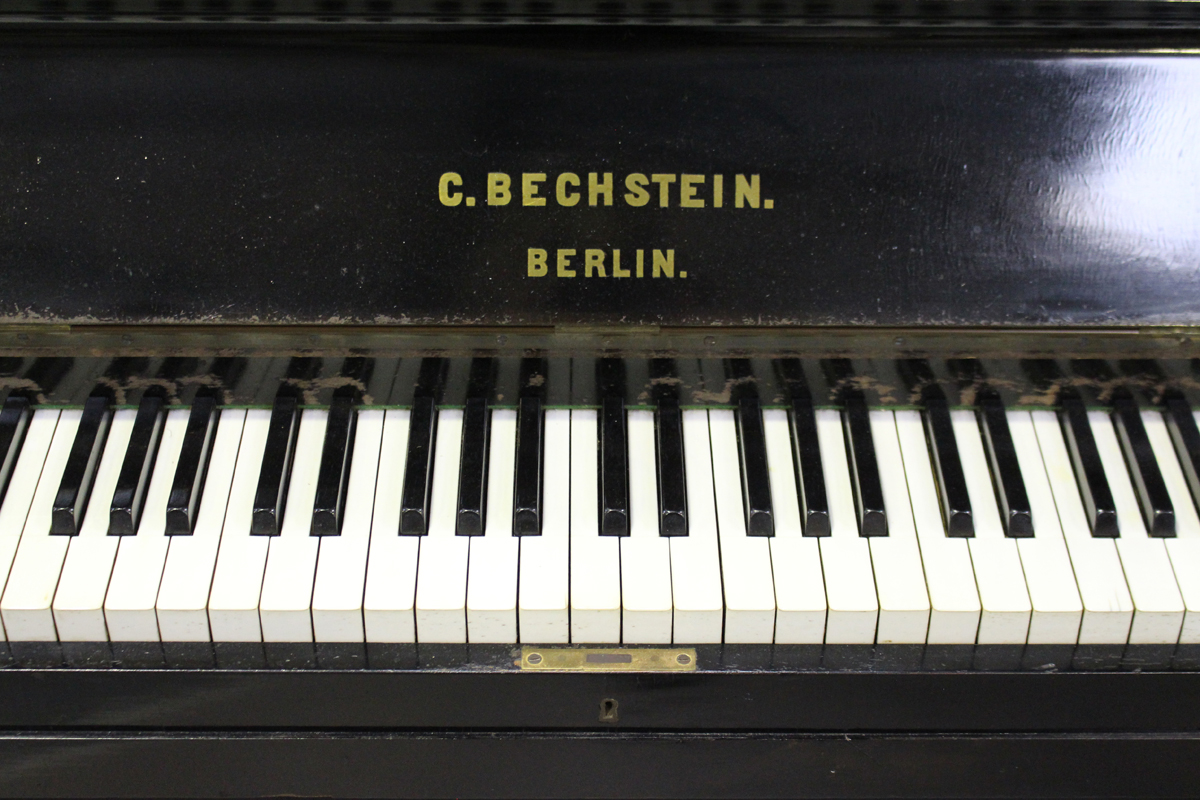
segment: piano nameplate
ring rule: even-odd
[[[697,667],[696,649],[690,648],[617,648],[523,647],[517,664],[521,669],[530,671],[665,672],[695,671]]]

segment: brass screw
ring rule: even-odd
[[[692,660],[690,656],[684,653],[677,654],[676,661],[681,665],[685,665],[690,664]]]
[[[538,653],[532,653],[527,656],[527,662],[532,665],[536,665],[542,663],[543,657]]]

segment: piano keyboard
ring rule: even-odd
[[[358,407],[348,396],[316,408],[283,396],[270,408],[222,408],[202,397],[189,407],[168,407],[152,396],[130,409],[92,398],[83,408],[34,408],[12,396],[0,415],[4,492],[0,513],[0,620],[12,642],[183,642],[967,644],[1184,644],[1200,642],[1200,533],[1196,417],[1181,399],[1151,410],[1118,395],[1111,410],[1093,410],[1068,397],[1061,411],[1008,409],[986,396],[977,408],[952,408],[930,396],[922,410],[869,407],[851,394],[843,408],[763,407],[752,397],[729,407],[684,407],[667,400],[648,407],[550,408],[524,400],[515,407],[442,407],[418,397],[409,408]]]

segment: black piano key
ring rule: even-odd
[[[1184,475],[1192,494],[1193,502],[1200,502],[1200,432],[1190,405],[1181,394],[1172,393],[1163,398],[1167,425]]]
[[[163,399],[156,396],[145,396],[140,402],[110,507],[109,535],[134,535],[137,531],[146,494],[153,469],[163,422]]]
[[[1086,407],[1077,393],[1069,392],[1061,397],[1063,427],[1072,463],[1092,532],[1094,537],[1115,538],[1119,536],[1117,513],[1087,415]]]
[[[688,536],[688,525],[685,468],[682,427],[682,413],[678,403],[673,399],[664,398],[658,402],[656,417],[656,449],[660,512],[659,529],[661,536]]]
[[[216,400],[212,395],[197,395],[193,401],[167,505],[166,520],[166,535],[190,535],[193,531],[198,512],[206,474],[210,449],[217,423]]]
[[[254,503],[251,530],[252,535],[277,536],[280,532],[285,507],[299,416],[297,397],[285,395],[276,398],[273,406]]]
[[[544,422],[541,398],[536,397],[521,397],[518,404],[516,471],[514,489],[514,534],[520,536],[541,534],[541,524],[540,511],[541,505]]]
[[[109,397],[102,395],[92,395],[85,403],[81,419],[54,502],[52,512],[51,533],[58,535],[76,535],[84,514],[109,423]]]
[[[939,490],[944,523],[948,537],[974,537],[973,521],[970,500],[951,419],[948,403],[942,389],[937,386],[927,386],[922,394],[925,407],[924,420],[928,437],[933,446],[930,448],[937,486]]]
[[[356,419],[354,399],[351,395],[334,395],[329,408],[314,503],[310,534],[316,536],[339,536],[350,474]]]
[[[845,392],[845,427],[849,442],[850,468],[860,525],[860,536],[888,536],[888,527],[877,459],[870,427],[869,411],[864,396],[858,391],[853,390]]]
[[[0,503],[3,502],[31,415],[28,398],[11,394],[0,409],[0,453],[2,457],[0,464]]]
[[[831,536],[831,524],[814,409],[810,396],[806,393],[798,395],[794,393],[789,413],[794,452],[798,467],[799,478],[798,485],[804,535],[818,537]]]
[[[745,396],[739,400],[736,412],[743,495],[747,534],[751,536],[774,536],[773,514],[765,440],[760,402],[756,397]]]
[[[983,440],[991,469],[999,507],[1006,536],[1012,538],[1029,538],[1034,536],[1031,508],[1003,403],[999,395],[993,391],[984,391],[979,394],[978,403],[983,423],[982,428]]]
[[[456,520],[456,534],[463,536],[480,536],[484,531],[489,444],[490,416],[486,397],[468,397],[464,406],[458,490],[458,506]]]
[[[1151,536],[1168,538],[1175,536],[1175,515],[1172,503],[1141,417],[1137,402],[1128,390],[1118,390],[1113,397],[1113,421],[1148,532]]]
[[[600,534],[610,536],[629,536],[628,476],[627,463],[627,440],[624,398],[616,396],[603,397],[600,421],[600,475],[601,515]]]
[[[433,461],[435,428],[437,416],[435,403],[433,397],[413,397],[410,415],[410,428],[401,503],[400,535],[425,535],[427,531],[429,501],[432,479],[431,473]]]

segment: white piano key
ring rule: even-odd
[[[110,641],[158,641],[160,637],[157,620],[156,604],[171,537],[166,536],[166,509],[189,417],[189,409],[175,409],[168,412],[162,431],[141,518],[135,535],[121,537],[104,606]]]
[[[832,409],[818,409],[815,413],[830,515],[831,535],[819,540],[828,606],[828,614],[825,640],[827,644],[871,644],[875,642],[879,607],[868,540],[859,535],[854,496],[850,480],[845,440],[840,412]]]
[[[312,618],[314,637],[317,642],[364,642],[364,593],[374,502],[385,416],[385,410],[367,409],[359,412],[355,431],[350,473],[340,535],[321,537],[312,601]]]
[[[438,415],[428,534],[421,538],[417,575],[416,606],[417,639],[421,643],[463,643],[467,641],[466,618],[467,575],[470,537],[456,536],[457,496],[461,449],[463,411],[458,409],[440,409]]]
[[[490,439],[484,535],[469,537],[469,556],[467,594],[467,611],[468,641],[475,643],[508,643],[517,641],[517,592],[520,540],[513,535],[513,505],[516,456],[516,437],[517,415],[515,409],[496,409],[491,412]]]
[[[414,612],[418,560],[421,536],[399,536],[402,491],[408,444],[410,413],[408,409],[388,409],[384,419],[367,564],[367,574],[363,603],[364,631],[367,642],[416,642],[416,632]]]
[[[543,438],[543,448],[542,535],[519,537],[519,631],[522,642],[545,644],[564,644],[570,641],[570,606],[569,573],[570,569],[571,411],[562,408],[545,411]]]
[[[4,590],[23,530],[47,457],[60,414],[57,409],[43,409],[33,412],[0,512],[0,596]]]
[[[311,536],[312,518],[321,458],[328,418],[328,410],[310,408],[302,411],[297,437],[280,535],[270,538],[259,606],[263,642],[313,642],[311,606],[317,559],[321,537]]]
[[[79,535],[71,538],[52,608],[60,641],[108,641],[103,606],[121,537],[108,535],[111,503],[137,414],[137,409],[123,409],[114,412]]]
[[[1092,537],[1060,424],[1054,411],[1029,412],[1009,412],[1008,418],[1031,505],[1035,535],[1040,540],[1049,532],[1053,537],[1061,534],[1068,550],[1083,610],[1078,636],[1078,644],[1124,644],[1128,639],[1134,608],[1114,540]],[[1034,564],[1027,558],[1027,549],[1021,548],[1028,584],[1033,587]],[[1044,474],[1053,495],[1047,499],[1042,479]],[[1031,624],[1029,643],[1040,643],[1035,638],[1035,625]],[[1029,433],[1030,425],[1036,433],[1036,445]],[[1035,606],[1040,601],[1033,595]]]
[[[765,409],[763,417],[774,520],[775,536],[770,539],[771,560],[777,607],[775,641],[779,644],[821,644],[824,640],[827,606],[818,538],[803,536],[800,513],[797,478],[787,412],[781,409]]]
[[[619,537],[599,535],[598,469],[599,463],[597,411],[580,409],[571,411],[571,508],[570,553],[571,641],[575,643],[619,643],[621,639],[621,581]]]
[[[208,603],[208,614],[213,642],[254,642],[262,640],[258,608],[270,537],[250,535],[253,507],[271,416],[271,409],[250,409],[246,413],[242,436]]]
[[[51,605],[66,552],[72,537],[49,534],[53,504],[82,415],[82,410],[72,409],[61,412],[18,545],[3,597],[0,601],[0,610],[9,639],[15,641],[57,641]]]
[[[1147,434],[1164,479],[1175,513],[1176,525],[1176,537],[1164,540],[1186,610],[1179,641],[1184,644],[1200,643],[1200,521],[1164,419],[1161,412],[1145,410],[1142,415]]]
[[[978,620],[978,603],[965,542],[945,538],[925,442],[923,424],[917,411],[872,410],[870,418],[887,515],[889,536],[869,538],[879,603],[878,643],[901,643],[961,644],[974,642]],[[920,452],[913,452],[919,436]]]
[[[1088,411],[1088,418],[1115,503],[1120,533],[1116,544],[1135,609],[1129,640],[1130,644],[1170,644],[1178,641],[1185,609],[1163,540],[1148,536],[1111,418],[1106,412]]]
[[[682,414],[689,535],[685,537],[670,537],[673,607],[673,640],[680,644],[721,643],[724,610],[712,465],[708,412],[704,410],[683,410]]]
[[[672,601],[670,547],[668,538],[659,535],[659,512],[654,415],[651,410],[629,410],[627,414],[627,432],[630,520],[630,536],[621,538],[622,642],[634,644],[669,644],[672,639]]]
[[[210,452],[198,514],[192,534],[171,537],[156,607],[160,635],[163,641],[209,641],[211,637],[207,607],[247,411],[240,409],[225,409],[220,411]]]
[[[751,537],[747,535],[740,470],[736,427],[733,412],[726,410],[712,410],[709,414],[719,540],[726,608],[725,643],[772,643],[774,636],[775,599],[769,537]]]
[[[975,536],[967,540],[981,604],[981,614],[977,643],[983,645],[1021,645],[1026,643],[1033,609],[1016,539],[1005,537],[976,412],[969,410],[952,410],[950,415],[970,501]],[[1070,585],[1075,581],[1066,561],[1068,573],[1065,578]],[[1079,615],[1077,610],[1074,614],[1074,623],[1077,630]]]

